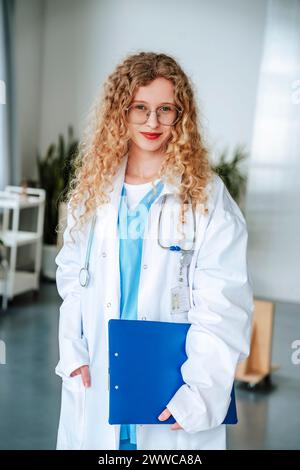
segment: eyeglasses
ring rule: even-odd
[[[155,112],[159,123],[163,125],[172,126],[177,122],[180,117],[182,110],[178,108],[172,104],[166,104],[161,106],[154,111],[151,111],[148,106],[143,103],[135,103],[125,109],[125,113],[127,122],[134,124],[142,124],[146,123],[150,116],[151,112]]]

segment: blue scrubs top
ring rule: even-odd
[[[124,184],[122,190],[118,218],[119,247],[120,283],[121,298],[120,299],[120,318],[137,320],[137,304],[141,262],[144,230],[149,210],[153,201],[158,197],[163,188],[163,184],[160,180],[155,186],[157,191],[153,195],[154,187],[149,191],[134,209],[129,211],[126,200],[126,189]],[[130,443],[136,444],[136,424],[127,424],[120,427],[120,440],[130,439]]]

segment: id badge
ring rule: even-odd
[[[187,286],[176,286],[171,289],[171,310],[172,314],[176,314],[183,313],[189,310],[190,308],[189,287]]]

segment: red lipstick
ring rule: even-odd
[[[159,136],[163,133],[155,133],[141,132],[142,135],[146,138],[150,140],[154,140],[158,138],[159,138]]]

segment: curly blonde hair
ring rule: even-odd
[[[165,155],[158,177],[164,176],[170,182],[174,173],[181,175],[181,182],[179,194],[181,205],[180,217],[183,224],[185,220],[185,208],[190,200],[193,208],[200,203],[204,209],[203,213],[208,214],[206,186],[214,173],[208,159],[208,151],[200,134],[197,111],[191,82],[175,59],[163,53],[141,52],[126,57],[108,77],[100,94],[90,111],[89,122],[82,139],[79,143],[79,151],[74,163],[74,174],[67,197],[76,226],[82,227],[91,216],[98,205],[110,202],[109,192],[113,191],[112,178],[116,173],[122,159],[128,153],[130,137],[124,109],[129,106],[139,86],[146,86],[158,77],[163,77],[173,82],[175,104],[182,109],[181,119],[171,128],[171,136],[164,145],[163,151]],[[74,212],[79,205],[83,206],[83,211],[78,221]]]

